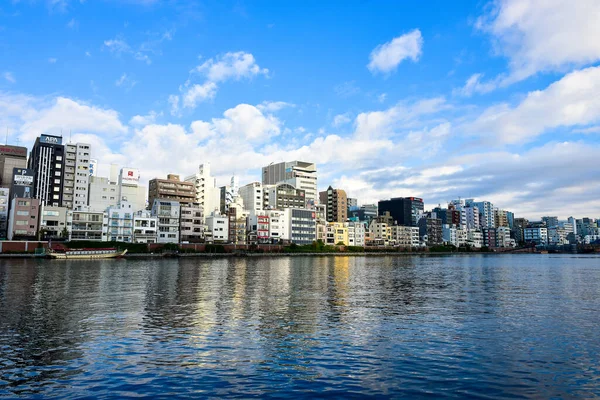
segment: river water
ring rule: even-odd
[[[561,255],[472,255],[468,256],[324,257],[77,261],[0,260],[0,397],[115,398],[129,396],[164,397],[283,397],[304,398],[341,397],[478,398],[593,398],[600,395],[600,257]]]

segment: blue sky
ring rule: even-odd
[[[171,172],[189,175],[201,163],[210,161],[221,185],[234,173],[245,183],[260,179],[259,168],[273,161],[300,159],[317,162],[322,189],[332,183],[363,203],[393,196],[420,195],[430,207],[458,197],[478,197],[531,218],[547,214],[600,217],[600,175],[596,171],[600,132],[600,43],[600,3],[594,0],[533,2],[529,1],[387,1],[328,2],[103,0],[10,0],[0,4],[0,130],[9,130],[10,142],[30,146],[40,133],[72,133],[74,140],[90,142],[101,165],[112,163],[140,168],[144,180]]]

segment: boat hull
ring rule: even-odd
[[[122,251],[114,252],[105,252],[83,251],[69,251],[64,253],[60,253],[52,252],[48,254],[49,257],[55,259],[89,259],[106,259],[119,258],[124,256],[127,250]]]

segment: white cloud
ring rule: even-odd
[[[585,134],[596,133],[600,133],[600,125],[596,126],[594,126],[583,128],[573,129],[572,132],[575,133],[581,133]]]
[[[237,52],[229,52],[217,57],[209,59],[200,65],[196,67],[193,71],[204,75],[208,81],[215,82],[220,82],[232,79],[250,78],[254,76],[262,74],[264,75],[268,74],[268,69],[262,68],[257,64],[253,55],[242,51]]]
[[[12,73],[7,71],[8,72],[4,72],[3,75],[4,79],[10,83],[16,83],[16,79]]]
[[[171,115],[175,116],[179,116],[181,111],[180,110],[180,100],[179,96],[175,95],[170,95],[168,99],[168,102],[170,106],[170,111]]]
[[[51,64],[55,64],[57,62],[57,58],[49,58],[48,61]]]
[[[543,1],[527,0],[497,0],[486,14],[477,21],[476,27],[492,35],[496,51],[509,59],[510,74],[500,77],[499,83],[503,86],[522,80],[539,72],[554,71],[564,71],[568,68],[585,66],[600,60],[600,41],[596,40],[600,35],[600,3],[596,0],[579,0],[575,3],[570,0],[547,0]]]
[[[152,62],[151,58],[146,54],[147,49],[134,50],[125,40],[118,38],[114,39],[106,40],[104,42],[104,47],[108,49],[112,53],[118,56],[125,54],[130,54],[134,59],[145,62],[146,64],[150,65]]]
[[[350,122],[351,120],[349,113],[345,113],[343,114],[339,114],[334,117],[332,125],[337,128],[341,126]]]
[[[387,98],[387,93],[382,93],[377,96],[377,100],[381,103],[384,103]]]
[[[410,104],[406,103],[401,103],[382,111],[363,112],[356,117],[355,124],[356,125],[355,134],[361,137],[386,137],[393,133],[399,129],[408,129],[414,126],[413,122],[417,122],[420,127],[422,125],[418,118],[428,114],[433,114],[449,107],[446,103],[444,98],[438,97],[418,101]]]
[[[134,80],[125,73],[123,73],[120,78],[115,81],[115,85],[118,87],[124,87],[128,90],[132,89],[137,83],[138,82]]]
[[[376,47],[370,54],[370,61],[367,67],[373,73],[379,72],[388,73],[394,71],[401,62],[406,59],[410,59],[416,63],[422,53],[423,39],[420,30],[416,29],[415,30],[395,38],[390,41]]]
[[[195,84],[185,89],[183,96],[183,106],[187,108],[195,108],[199,102],[206,100],[211,99],[216,95],[217,85],[213,82],[207,82],[201,85],[199,84]]]
[[[255,107],[264,112],[276,112],[284,108],[293,107],[295,107],[295,104],[290,103],[282,101],[265,101]]]
[[[269,73],[267,69],[258,67],[252,54],[240,51],[241,52],[230,52],[208,60],[196,67],[191,72],[191,77],[179,89],[181,95],[183,107],[193,109],[202,101],[213,99],[216,95],[218,88],[218,83],[231,79],[238,80],[242,78],[250,78],[257,75]],[[172,115],[181,116],[181,111],[179,105],[179,96],[175,95],[169,95],[169,101]],[[193,76],[198,74],[204,76],[205,80],[202,84],[196,83],[192,83]],[[266,102],[261,106],[282,107],[288,104],[281,102],[271,104]]]
[[[88,51],[86,51],[85,54],[87,57],[91,57],[91,53]]]
[[[581,70],[572,72],[542,90],[530,92],[517,106],[513,107],[505,103],[493,106],[487,109],[472,123],[467,123],[466,128],[468,132],[488,137],[490,141],[505,143],[517,143],[526,142],[543,133],[554,128],[593,124],[600,121],[600,67],[591,67]]]
[[[112,39],[110,40],[105,40],[104,42],[104,46],[112,52],[117,54],[126,53],[131,51],[131,47],[124,40],[118,39]]]
[[[155,111],[151,111],[146,115],[136,115],[130,119],[129,123],[130,125],[139,126],[154,124],[158,116],[162,116],[162,113],[156,113]]]
[[[482,94],[491,92],[496,89],[499,83],[497,79],[493,81],[483,82],[480,80],[483,78],[483,74],[477,73],[470,76],[467,80],[465,84],[462,88],[456,89],[453,92],[454,95],[460,95],[469,97],[476,93]]]
[[[257,108],[251,105],[245,104],[241,104],[224,112],[224,118],[212,120],[215,130],[229,138],[236,137],[243,138],[249,140],[257,140],[271,138],[280,134],[280,121],[275,117],[271,115],[265,115]]]

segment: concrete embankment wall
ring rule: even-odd
[[[36,241],[0,241],[0,253],[6,254],[17,253],[34,253],[37,248],[48,248],[48,242]]]

